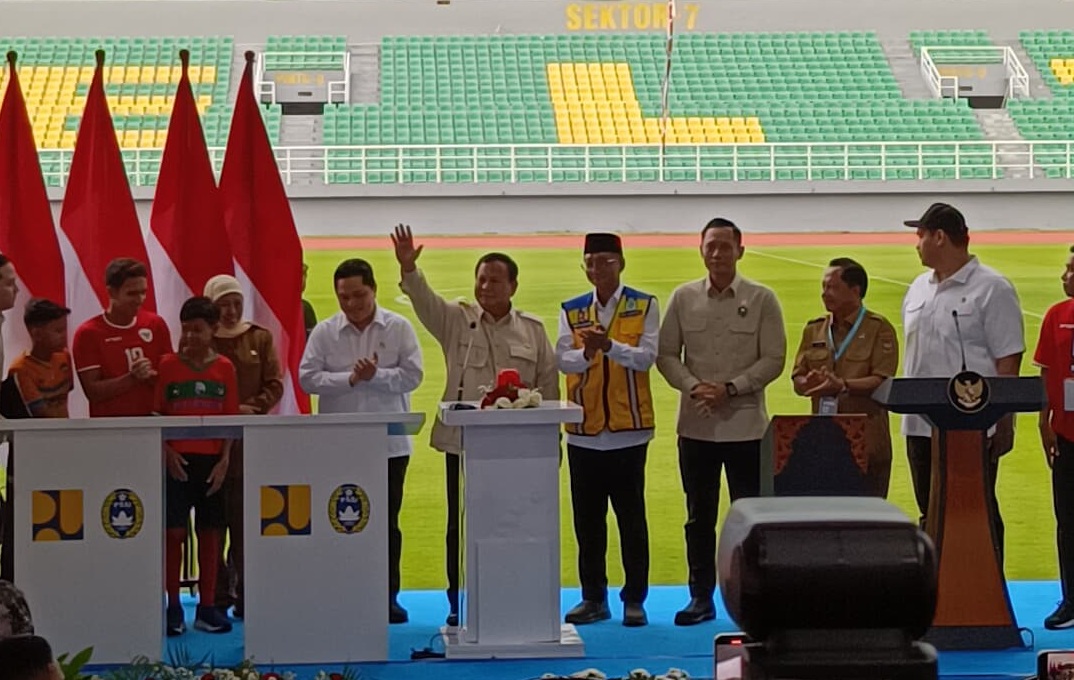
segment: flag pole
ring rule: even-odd
[[[676,13],[675,0],[667,0],[666,52],[665,71],[663,79],[661,97],[661,121],[660,144],[661,178],[663,178],[664,156],[666,148],[668,127],[670,122],[670,89],[673,60],[674,30],[674,21]]]

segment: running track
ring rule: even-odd
[[[437,236],[423,237],[418,233],[416,239],[418,243],[436,249],[506,249],[537,248],[554,249],[580,247],[583,234],[537,234],[523,235],[489,234],[466,236]],[[774,233],[746,234],[743,240],[747,246],[800,246],[900,245],[913,246],[915,237],[913,232],[908,229],[900,232],[864,233]],[[989,231],[971,234],[972,244],[1019,245],[1024,244],[1065,245],[1074,243],[1074,231]],[[387,229],[383,236],[335,237],[307,237],[302,239],[304,250],[312,251],[390,249],[391,243]],[[670,233],[666,234],[626,234],[622,236],[625,246],[633,248],[669,248],[696,247],[698,243],[697,233]]]

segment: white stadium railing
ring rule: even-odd
[[[1006,95],[1009,99],[1030,97],[1029,76],[1011,46],[983,46],[929,46],[921,48],[919,65],[922,77],[935,98],[950,98],[957,99],[961,97],[960,80],[958,75],[942,75],[941,70],[948,66],[954,66],[957,73],[960,67],[976,64],[984,65],[992,63],[1003,64],[1007,81],[1007,90]]]
[[[722,144],[712,145],[670,145],[663,149],[655,145],[534,145],[277,146],[275,152],[284,184],[427,184],[579,182],[764,181],[975,179],[1074,179],[1074,141],[976,141]],[[162,149],[123,150],[130,183],[138,187],[155,185]],[[64,187],[73,151],[69,150],[42,150],[40,154],[47,185]],[[217,173],[222,167],[224,148],[209,149]]]

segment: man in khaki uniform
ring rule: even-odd
[[[415,247],[410,226],[398,225],[392,236],[396,258],[401,268],[401,289],[410,299],[418,319],[440,344],[445,354],[447,376],[443,400],[481,400],[481,386],[494,386],[498,372],[503,369],[515,369],[526,386],[538,388],[545,400],[560,400],[559,378],[555,355],[544,326],[540,318],[513,308],[511,300],[518,287],[518,267],[510,257],[501,253],[488,253],[480,258],[475,269],[475,304],[461,301],[449,302],[433,290],[415,264],[424,246]],[[448,595],[450,610],[448,626],[458,624],[459,544],[459,456],[462,452],[460,428],[445,426],[438,418],[432,429],[431,446],[445,454],[448,509],[447,548]]]
[[[691,600],[687,607],[675,614],[675,625],[693,625],[715,618],[713,595],[716,585],[716,527],[721,469],[726,471],[731,500],[760,494],[760,444],[768,423],[763,390],[783,372],[786,350],[786,336],[780,307],[774,291],[737,273],[737,263],[744,253],[741,230],[730,220],[715,218],[702,229],[700,251],[709,274],[704,278],[683,284],[672,293],[659,334],[657,368],[671,386],[681,392],[677,429],[680,471],[687,502],[686,542]]]
[[[813,413],[851,413],[867,415],[866,440],[868,459],[866,486],[870,494],[886,499],[890,478],[892,453],[888,413],[871,399],[871,395],[884,379],[895,375],[898,367],[898,343],[894,327],[885,317],[865,307],[863,301],[868,285],[867,273],[860,264],[849,258],[837,258],[830,261],[822,281],[822,300],[829,315],[812,320],[805,326],[792,373],[792,380],[796,394],[811,397]]]

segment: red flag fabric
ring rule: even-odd
[[[284,371],[284,394],[278,409],[282,414],[309,413],[309,399],[298,385],[298,366],[304,349],[305,335],[301,298],[302,274],[302,249],[276,161],[253,90],[254,52],[247,52],[245,68],[237,95],[219,186],[227,232],[236,264],[236,277],[244,285],[247,317],[273,333]]]
[[[168,324],[174,338],[180,337],[179,311],[184,301],[192,295],[202,295],[207,280],[217,274],[234,274],[233,261],[214,175],[188,73],[189,52],[183,49],[180,53],[182,73],[177,89],[154,197],[146,246],[154,273],[157,310]]]
[[[142,232],[113,125],[104,88],[104,51],[97,51],[97,65],[90,87],[78,132],[60,218],[60,226],[71,246],[73,259],[68,259],[68,299],[73,311],[70,325],[75,327],[108,306],[108,297],[103,275],[108,263],[117,257],[131,257],[149,265]],[[150,287],[144,308],[156,311],[151,276]],[[86,295],[86,284],[92,292],[92,298]]]
[[[9,68],[5,95],[0,110],[0,251],[12,261],[17,272],[20,291],[13,310],[3,327],[4,343],[8,362],[30,348],[30,341],[22,321],[22,309],[31,297],[47,298],[61,305],[66,304],[64,266],[31,124],[16,69],[16,53],[8,52],[7,59]],[[6,370],[6,366],[0,366],[0,371]]]

